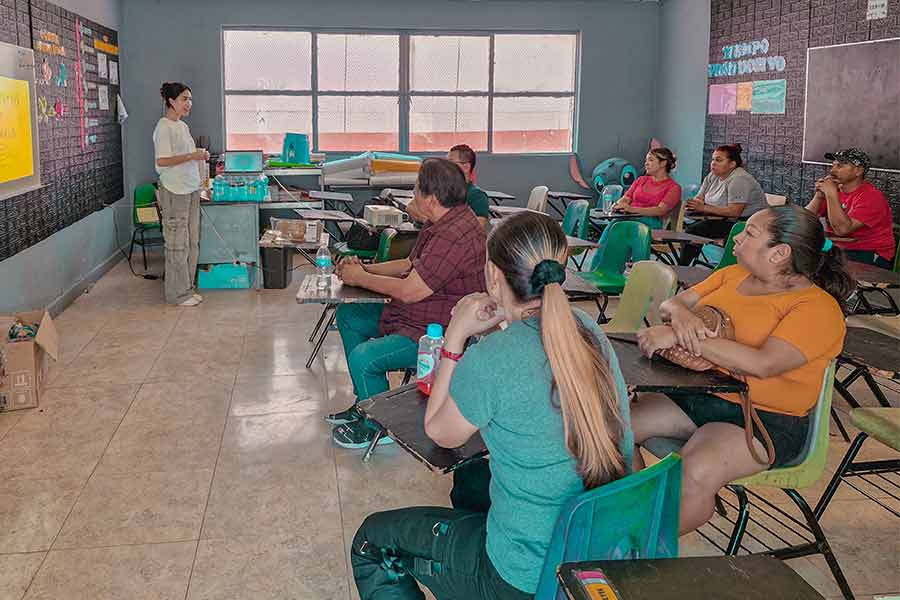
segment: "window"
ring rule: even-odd
[[[479,32],[466,33],[362,32],[226,29],[223,34],[226,147],[230,149],[262,149],[268,153],[279,153],[285,132],[309,132],[315,150],[332,152],[374,150],[442,153],[455,144],[466,143],[478,151],[507,153],[570,152],[574,149],[578,38],[576,34],[501,33]]]

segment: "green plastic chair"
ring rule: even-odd
[[[645,224],[635,221],[616,221],[605,229],[599,241],[599,248],[593,259],[590,271],[580,275],[605,293],[615,295],[620,294],[624,288],[626,279],[624,272],[627,262],[636,262],[650,259],[651,231]]]
[[[141,216],[145,211],[138,211],[141,209],[155,207],[157,202],[156,187],[149,183],[138,186],[134,191],[133,208],[133,231],[128,254],[128,259],[130,264],[135,244],[141,246],[144,269],[148,269],[146,250],[146,246],[154,246],[163,245],[162,237],[154,237],[147,241],[146,234],[150,232],[157,232],[162,233],[162,227],[159,217],[159,211],[153,211],[156,215],[155,221]]]
[[[589,207],[589,202],[586,200],[576,200],[568,204],[562,224],[562,229],[566,235],[582,239],[588,239],[588,234],[590,221],[588,217]],[[569,256],[575,264],[580,271],[586,258],[585,248],[569,249]],[[584,254],[580,262],[575,257]]]
[[[610,322],[602,327],[606,333],[634,333],[646,325],[658,325],[663,322],[659,314],[659,305],[674,295],[677,285],[677,277],[671,268],[659,262],[647,260],[635,263],[628,277],[616,311]]]
[[[726,486],[738,496],[738,510],[726,554],[735,556],[741,548],[741,543],[749,520],[751,504],[745,487],[766,487],[782,489],[803,514],[806,524],[792,518],[796,524],[804,527],[801,537],[812,536],[815,541],[768,551],[767,554],[783,559],[794,558],[822,553],[839,587],[846,598],[854,598],[848,584],[819,523],[819,514],[813,511],[797,489],[807,488],[816,484],[824,473],[828,457],[828,450],[831,406],[834,387],[835,361],[832,361],[825,371],[820,393],[815,406],[810,415],[810,428],[804,448],[795,464],[770,469],[735,481]],[[657,457],[680,450],[685,441],[669,438],[651,438],[641,445]],[[763,498],[753,495],[765,503]]]
[[[734,237],[745,229],[746,225],[746,221],[738,221],[732,227],[722,249],[715,246],[706,245],[698,258],[696,262],[705,266],[711,267],[714,271],[722,268],[736,264],[736,259],[733,253],[734,245]],[[721,257],[718,262],[714,267],[705,255],[705,250],[711,247],[722,252]]]
[[[560,563],[578,561],[671,558],[677,556],[681,477],[681,458],[676,454],[671,454],[658,463],[641,471],[576,496],[563,508],[557,520],[536,590],[535,600],[563,600],[567,598],[557,582],[557,569]]]
[[[374,250],[363,250],[351,249],[346,242],[340,242],[333,245],[332,250],[336,254],[341,258],[355,256],[363,260],[378,262],[384,262],[391,259],[400,257],[392,257],[392,243],[397,234],[397,230],[389,227],[382,230],[380,234],[378,247]]]

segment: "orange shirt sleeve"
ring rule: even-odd
[[[801,351],[808,362],[822,357],[833,358],[840,353],[846,329],[844,317],[835,301],[826,294],[817,294],[813,296],[807,296],[790,308],[769,336],[776,337],[789,343]]]

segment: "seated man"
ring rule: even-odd
[[[447,159],[459,166],[465,178],[467,189],[466,202],[476,216],[482,227],[486,226],[491,216],[489,199],[486,193],[471,182],[476,163],[476,153],[467,145],[461,144],[452,147],[448,153]],[[422,214],[415,200],[408,205],[406,210],[414,220],[421,222],[428,221]]]
[[[428,225],[422,230],[408,259],[365,265],[356,260],[345,260],[338,265],[337,274],[345,284],[365,288],[392,297],[388,304],[344,304],[337,309],[336,322],[341,336],[357,402],[388,390],[387,371],[415,367],[419,341],[429,323],[439,323],[445,327],[449,322],[452,308],[464,295],[485,290],[484,271],[486,256],[486,235],[466,203],[466,183],[462,171],[450,161],[438,158],[424,160],[418,175],[414,201]],[[374,429],[364,421],[355,406],[325,418],[335,426],[333,438],[338,445],[349,448],[365,448],[374,436]],[[381,438],[386,443],[392,441],[385,436]]]
[[[866,153],[856,148],[849,148],[825,154],[825,158],[832,161],[831,174],[816,181],[816,192],[806,208],[816,214],[827,219],[826,234],[854,238],[851,242],[836,240],[836,244],[844,249],[849,259],[891,269],[896,249],[892,231],[892,213],[885,196],[865,178],[870,165],[870,160]]]

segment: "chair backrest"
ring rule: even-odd
[[[607,332],[634,332],[643,327],[645,318],[650,326],[662,324],[662,320],[659,314],[659,305],[674,295],[677,283],[676,275],[670,267],[657,261],[641,261],[635,263],[627,279],[615,313],[611,321],[602,328]]]
[[[385,262],[398,259],[407,258],[415,244],[418,232],[406,230],[398,230],[388,227],[383,229],[379,237],[379,241],[374,260],[376,262]]]
[[[148,183],[136,187],[134,191],[133,210],[133,224],[137,225],[143,223],[152,222],[152,219],[143,218],[139,218],[139,209],[152,207],[157,202],[156,187],[152,184]],[[159,222],[157,216],[156,222]]]
[[[722,257],[714,270],[718,270],[725,267],[736,264],[736,259],[733,252],[734,246],[734,237],[745,229],[746,225],[746,221],[738,221],[733,225],[727,238],[725,244]]]
[[[652,240],[651,231],[647,225],[638,221],[621,220],[614,222],[605,228],[599,242],[599,248],[592,261],[591,270],[606,273],[623,273],[627,262],[634,262],[649,260]]]
[[[765,193],[766,201],[769,206],[784,206],[787,202],[787,196]]]
[[[576,496],[563,507],[557,520],[542,570],[534,600],[558,600],[567,598],[557,583],[557,567],[564,562],[596,560],[652,559],[676,557],[678,549],[678,531],[681,485],[681,458],[676,454],[671,454],[661,461],[645,469]]]
[[[586,239],[588,231],[589,219],[588,220],[589,202],[586,200],[577,200],[569,203],[566,210],[562,224],[562,228],[566,235]]]
[[[667,215],[666,220],[663,226],[666,229],[677,232],[683,232],[684,220],[687,204],[682,201]]]
[[[527,208],[540,212],[545,213],[547,208],[549,187],[545,186],[537,186],[532,189],[528,199]]]

